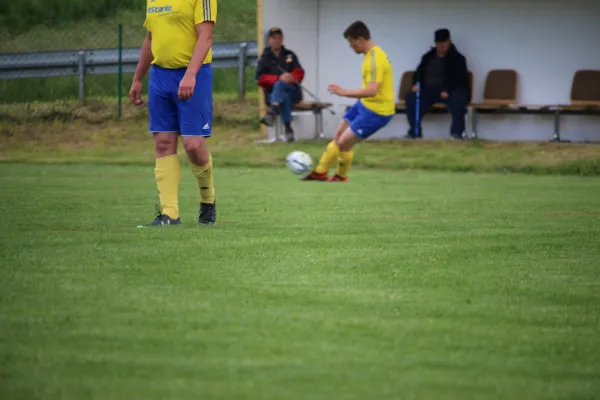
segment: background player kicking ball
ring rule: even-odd
[[[346,182],[353,158],[353,147],[359,142],[371,136],[389,123],[395,112],[395,98],[392,68],[386,53],[372,41],[368,27],[362,21],[355,21],[344,32],[344,36],[349,42],[350,47],[358,54],[365,54],[362,66],[362,89],[344,89],[334,84],[328,86],[328,91],[339,96],[359,99],[346,113],[337,130],[333,139],[328,145],[320,160],[318,166],[309,174],[301,179],[307,181],[328,181],[328,171],[334,162],[338,162],[336,172],[329,181],[338,182]]]

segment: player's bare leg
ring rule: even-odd
[[[348,121],[344,120],[343,120],[339,123],[338,127],[335,132],[334,136],[333,141],[337,142],[345,131],[348,129],[349,125]]]
[[[146,227],[176,225],[181,224],[179,213],[178,200],[178,189],[181,175],[179,159],[177,153],[178,135],[174,132],[160,132],[154,134],[156,164],[155,169],[155,175],[160,202],[160,207],[157,207],[157,215],[153,222],[138,227]]]
[[[332,140],[328,145],[320,160],[320,161],[316,168],[301,179],[305,181],[327,181],[328,172],[334,162],[339,161],[340,151],[339,147],[337,143],[340,139],[345,131],[348,129],[349,125],[348,121],[342,120],[338,126]]]
[[[214,224],[216,221],[216,205],[213,178],[212,157],[207,145],[204,137],[198,136],[183,136],[183,144],[193,173],[196,178],[200,195],[200,209],[198,223],[203,224]]]
[[[210,152],[207,145],[204,137],[198,137],[191,136],[187,137],[182,138],[184,148],[186,152],[189,161],[197,165],[206,165],[209,161],[210,156]]]

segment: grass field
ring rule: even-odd
[[[18,103],[25,104],[36,102],[46,102],[78,100],[78,77],[43,78],[36,78],[9,80],[0,80],[0,104]],[[104,98],[112,98],[113,112],[112,116],[116,116],[119,84],[117,74],[112,75],[89,75],[85,77],[85,99]],[[238,68],[213,69],[213,90],[218,93],[229,93],[238,91]],[[254,77],[254,68],[247,67],[245,73],[246,79],[245,85],[248,92],[256,91],[257,87]],[[126,95],[129,93],[134,73],[122,73],[122,94]],[[144,87],[144,94],[147,93],[147,84]],[[147,83],[148,75],[145,79]]]
[[[72,23],[84,19],[103,19],[113,16],[118,9],[134,9],[138,6],[143,6],[144,0],[98,0],[92,3],[86,2],[79,0],[21,0],[17,2],[2,2],[0,5],[0,21],[3,30],[9,31],[15,33],[27,31],[33,25],[38,25],[54,26],[61,23]]]
[[[147,131],[147,110],[125,105],[122,120],[116,120],[115,79],[106,76],[90,82],[87,103],[55,100],[69,97],[73,82],[56,80],[0,87],[1,101],[39,100],[25,104],[0,105],[0,203],[4,205],[5,227],[0,236],[0,394],[1,400],[60,399],[486,399],[592,399],[600,394],[600,145],[469,141],[371,141],[358,146],[349,184],[302,183],[285,168],[284,158],[291,150],[305,150],[317,161],[326,141],[267,145],[255,143],[264,136],[258,129],[258,101],[252,87],[246,101],[233,100],[231,94],[219,93],[214,98],[214,136],[209,143],[214,158],[218,221],[214,227],[197,226],[198,192],[187,165],[182,168],[180,203],[183,226],[155,229],[135,229],[153,218],[157,199],[152,140]],[[113,47],[113,30],[118,22],[137,27],[140,13],[129,8],[107,13],[101,6],[136,3],[101,0],[88,10],[77,0],[65,0],[44,25],[24,31],[22,21],[0,22],[0,52],[38,50],[43,40],[55,46],[89,46],[84,31],[99,45]],[[254,0],[229,0],[222,3],[218,41],[255,39]],[[0,5],[0,17],[22,15],[35,5],[31,18],[43,16],[43,8],[55,3],[28,0]],[[126,45],[138,46],[137,28],[126,31]],[[231,91],[225,71],[216,81],[217,90]]]
[[[123,120],[116,120],[115,101],[94,100],[82,105],[76,102],[63,102],[0,106],[0,162],[89,163],[149,164],[153,162],[153,145],[147,131],[147,109],[134,107],[124,102]],[[408,141],[392,140],[364,142],[355,152],[355,166],[359,168],[436,170],[443,171],[500,172],[518,172],[534,174],[560,174],[590,176],[600,176],[600,146],[587,144],[532,142],[497,142],[475,141],[456,142],[443,140]],[[278,167],[282,165],[287,154],[294,149],[306,150],[317,160],[326,145],[325,141],[306,142],[291,144],[259,145],[256,141],[265,137],[258,129],[258,107],[257,92],[249,93],[246,101],[235,100],[235,95],[219,94],[215,95],[214,114],[215,135],[210,141],[214,157],[223,165],[241,167]]]
[[[183,227],[139,230],[135,226],[152,218],[156,195],[151,164],[143,166],[0,164],[0,199],[6,208],[1,244],[0,295],[0,384],[4,399],[143,399],[166,398],[239,399],[489,398],[558,399],[593,398],[600,390],[600,273],[597,266],[600,223],[599,178],[555,177],[356,169],[349,184],[303,183],[284,168],[226,168],[217,163],[216,178],[219,218],[216,227],[197,227],[197,188],[185,169],[180,191]]]
[[[113,102],[99,99],[83,104],[68,102],[0,106],[0,201],[5,207],[6,230],[0,234],[0,390],[3,399],[224,399],[389,398],[590,399],[600,392],[600,275],[598,257],[600,234],[600,146],[579,144],[424,141],[366,142],[358,146],[349,184],[302,183],[285,168],[284,158],[292,149],[306,150],[316,161],[325,145],[324,141],[272,145],[256,144],[259,137],[256,94],[241,102],[221,93],[215,96],[214,137],[209,140],[215,163],[218,224],[209,228],[197,226],[198,196],[187,165],[183,165],[180,201],[184,226],[165,229],[135,229],[153,218],[157,198],[153,174],[154,158],[145,108],[125,107],[122,121],[112,117]]]
[[[128,47],[140,47],[144,37],[143,21],[145,16],[144,12],[146,4],[146,0],[97,0],[93,5],[79,0],[51,0],[61,5],[49,8],[48,0],[20,0],[22,1],[6,3],[9,9],[0,14],[0,34],[0,52],[11,52],[89,48],[117,47],[117,26],[123,24],[123,46]],[[219,42],[246,40],[256,40],[256,0],[228,0],[219,2],[218,27],[214,33],[214,41]]]

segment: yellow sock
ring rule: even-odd
[[[162,213],[168,215],[170,218],[175,219],[179,218],[178,197],[178,189],[181,176],[180,162],[178,156],[175,154],[156,159],[155,176],[161,205],[162,209]]]
[[[327,146],[325,151],[322,156],[318,165],[314,171],[321,174],[323,173],[327,173],[331,167],[333,163],[339,158],[340,154],[340,150],[335,142],[331,141]]]
[[[340,153],[340,159],[337,166],[336,171],[336,175],[343,177],[347,177],[350,168],[352,164],[353,158],[353,154],[354,156],[353,149],[349,151],[343,152]]]
[[[215,193],[213,181],[212,156],[213,155],[209,155],[209,160],[207,164],[203,166],[199,166],[192,163],[190,163],[191,169],[193,173],[197,180],[200,195],[202,203],[207,203],[212,204],[215,200]]]

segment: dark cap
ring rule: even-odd
[[[270,37],[276,34],[280,34],[283,35],[281,28],[277,27],[272,27],[268,32],[268,37]]]
[[[434,41],[437,42],[441,42],[446,41],[450,39],[450,32],[448,29],[442,28],[444,29],[439,29],[435,31],[434,37]]]

